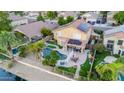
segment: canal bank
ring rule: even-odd
[[[0,69],[0,81],[26,81],[26,80],[20,77],[9,72],[1,68]]]
[[[0,68],[4,69],[9,72],[14,74],[25,79],[25,80],[34,81],[71,81],[72,79],[65,77],[61,75],[59,75],[50,71],[44,69],[30,64],[25,62],[18,62],[14,63],[14,65],[11,69],[7,69],[5,65],[4,66],[4,61],[1,65],[0,63]]]

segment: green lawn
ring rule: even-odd
[[[94,61],[93,68],[95,68],[95,66],[99,64],[101,62],[102,62],[105,57],[110,55],[110,52],[106,51],[102,52],[104,53],[98,53],[96,52],[95,60]]]
[[[48,45],[47,47],[52,48],[56,48],[56,47],[52,45]]]
[[[81,75],[79,76],[86,77],[87,77],[90,67],[89,60],[88,57],[85,63],[81,65],[81,69],[79,74]]]
[[[75,74],[76,70],[76,68],[74,67],[58,67],[59,69],[67,72]]]

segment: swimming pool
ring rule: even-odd
[[[43,49],[43,53],[42,51],[43,55],[42,55],[45,59],[46,56],[50,55],[50,54],[53,50],[50,48],[47,48]],[[62,54],[58,51],[56,51],[60,58],[60,60],[64,60],[68,57],[66,55]]]
[[[124,75],[120,74],[120,77],[121,81],[124,81]]]
[[[13,74],[8,72],[1,68],[0,69],[0,81],[27,81]]]

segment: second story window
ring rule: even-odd
[[[114,44],[114,41],[112,40],[108,40],[108,42],[106,43]]]
[[[118,40],[118,43],[116,44],[121,45],[123,44],[123,40]]]

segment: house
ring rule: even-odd
[[[16,26],[28,24],[28,19],[23,16],[17,15],[16,15],[13,13],[9,13],[9,19],[11,20],[11,24],[12,26]]]
[[[88,23],[84,22],[84,20],[82,19],[78,20],[80,19],[73,21],[73,22],[58,28],[59,29],[55,29],[53,32],[54,34],[54,38],[57,40],[58,44],[59,44],[66,48],[66,49],[70,48],[75,49],[80,49],[78,50],[83,51],[85,48],[87,43],[88,43],[91,33],[93,29],[91,25]]]
[[[81,16],[84,17],[85,17],[87,22],[90,22],[95,24],[97,20],[98,16],[99,18],[99,13],[95,12],[87,12]]]
[[[65,20],[68,16],[73,16],[75,20],[76,19],[77,19],[80,13],[81,12],[75,11],[58,11],[60,12],[56,12],[58,13],[58,17],[63,16]]]
[[[107,15],[107,23],[110,24],[116,24],[116,22],[113,18],[116,13],[118,13],[118,11],[110,11],[112,12],[108,12]]]
[[[124,25],[120,25],[122,26],[119,26],[113,29],[105,31],[104,34],[104,43],[105,47],[109,50],[114,54],[124,55]]]
[[[39,22],[35,22],[25,25],[19,26],[14,29],[14,32],[19,32],[23,34],[29,38],[30,41],[32,37],[41,37],[42,36],[40,32],[43,27],[45,27],[52,30],[58,27],[58,24],[54,22],[48,21],[42,22],[44,21],[37,21]]]

